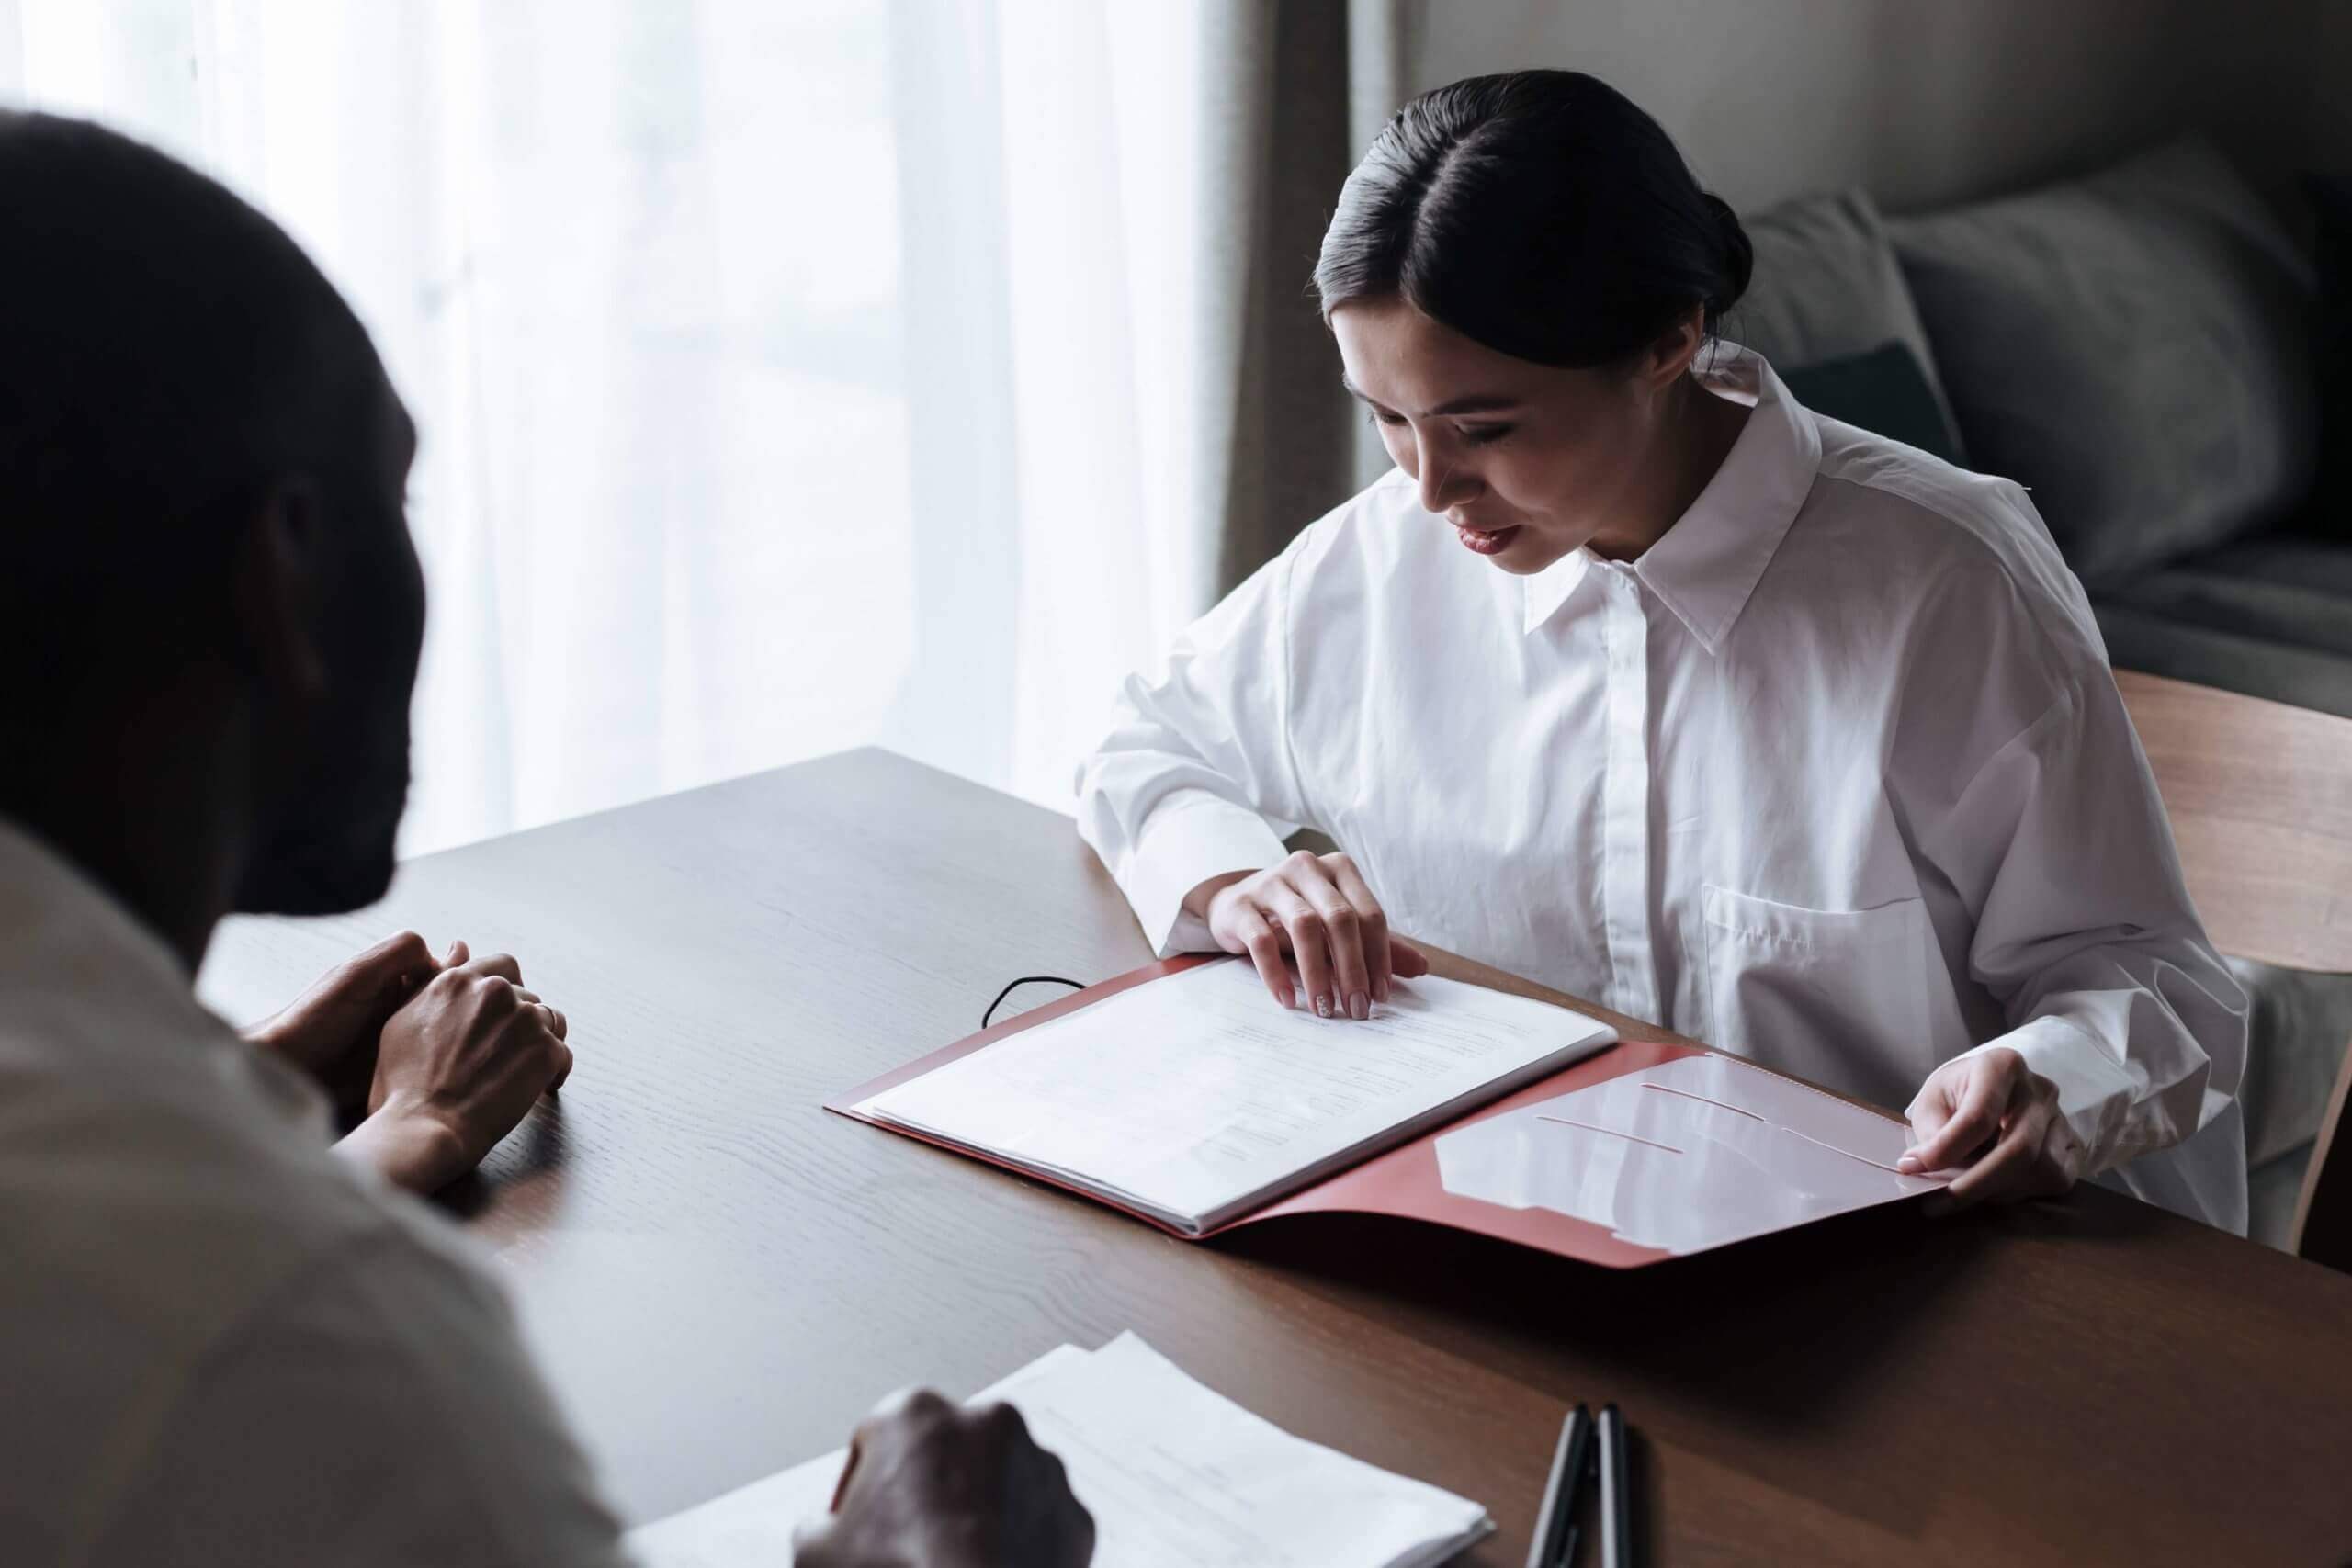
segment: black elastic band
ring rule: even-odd
[[[989,1028],[994,1012],[1013,990],[1023,985],[1034,983],[1051,983],[1064,985],[1075,989],[1084,989],[1084,983],[1059,976],[1031,976],[1015,979],[1004,987],[983,1013],[982,1030]]]

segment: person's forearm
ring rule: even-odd
[[[1081,833],[1102,856],[1158,953],[1165,958],[1178,952],[1212,950],[1204,923],[1209,897],[1224,884],[1280,863],[1286,852],[1275,828],[1247,806],[1198,790],[1187,790],[1160,802],[1133,835],[1114,841],[1109,835],[1085,832],[1090,823],[1081,813]]]
[[[1123,682],[1110,731],[1079,771],[1078,829],[1114,878],[1159,955],[1210,949],[1197,906],[1186,902],[1203,884],[1234,871],[1260,871],[1283,859],[1283,840],[1304,820],[1305,803],[1289,751],[1288,582],[1300,546],[1295,542],[1179,637],[1159,667]]]
[[[374,1113],[335,1144],[337,1154],[376,1172],[392,1185],[421,1195],[429,1195],[455,1179],[465,1168],[464,1151],[454,1133],[434,1119],[388,1107]]]
[[[239,1036],[250,1046],[267,1055],[315,1081],[319,1076],[296,1047],[285,1025],[286,1013],[282,1011],[243,1026],[238,1032]]]

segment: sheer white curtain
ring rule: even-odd
[[[424,431],[411,511],[433,598],[417,708],[417,784],[403,846],[413,852],[872,740],[1049,802],[1066,796],[1071,763],[1099,732],[1114,683],[1214,594],[1218,499],[1199,458],[1219,441],[1198,383],[1218,303],[1202,293],[1201,15],[1112,0],[0,0],[0,101],[98,118],[205,167],[284,223],[352,299]]]

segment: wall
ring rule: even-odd
[[[1611,83],[1659,118],[1708,184],[1743,210],[1811,190],[1863,185],[1892,212],[1935,207],[2081,171],[2184,125],[2205,126],[2267,187],[2290,175],[2324,119],[2337,164],[2352,159],[2352,6],[2333,0],[2267,0],[2242,5],[2197,0],[1404,0],[1409,86],[1418,91],[1467,75],[1538,65],[1584,69]]]

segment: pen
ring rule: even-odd
[[[1537,1527],[1527,1561],[1527,1568],[1564,1568],[1572,1562],[1578,1534],[1577,1505],[1584,1475],[1589,1465],[1592,1426],[1587,1406],[1579,1403],[1565,1419],[1539,1511]]]
[[[1630,1501],[1625,1423],[1614,1403],[1603,1406],[1598,1420],[1602,1550],[1601,1560],[1606,1568],[1630,1568],[1634,1561],[1633,1522]]]

